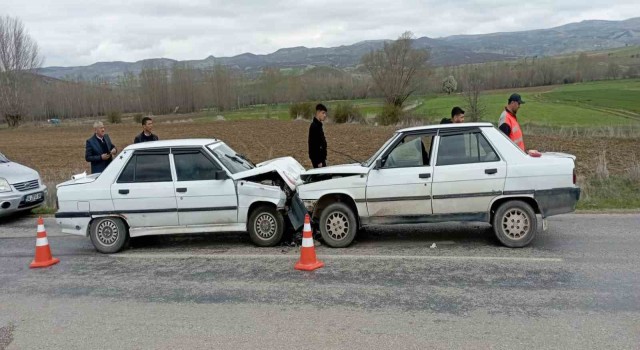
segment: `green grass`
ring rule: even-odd
[[[519,118],[523,124],[532,124],[548,126],[591,127],[620,126],[640,126],[640,79],[631,79],[566,85],[549,87],[549,91],[540,93],[540,88],[526,89],[513,89],[513,93],[518,91],[526,102],[518,113]],[[414,96],[406,101],[405,106],[419,104],[410,113],[433,123],[439,122],[441,118],[449,117],[452,106],[467,107],[461,94],[434,94],[427,96]],[[289,104],[280,104],[276,105],[259,105],[226,112],[203,112],[193,117],[198,121],[214,121],[219,114],[228,120],[249,119],[289,119]],[[481,103],[484,107],[483,121],[496,123],[506,103],[511,91],[502,90],[484,92],[481,97]],[[365,116],[373,116],[381,112],[384,101],[380,98],[371,99],[323,101],[331,111],[340,103],[350,103],[356,105]]]
[[[547,102],[567,104],[566,105],[608,109],[632,116],[635,114],[640,120],[640,80],[636,79],[630,80],[595,82],[569,85],[560,87],[551,92],[542,94],[542,98]]]
[[[56,208],[43,206],[31,210],[31,213],[37,215],[46,215],[55,214],[57,210]]]
[[[640,80],[621,80],[568,85],[551,88],[550,92],[530,92],[525,89],[513,89],[520,92],[525,103],[521,108],[518,114],[520,120],[524,123],[528,123],[553,126],[592,126],[596,127],[635,124],[640,126],[640,90]],[[422,116],[434,121],[450,115],[450,111],[453,106],[459,105],[465,108],[465,103],[461,95],[438,95],[438,96],[426,98],[421,106],[414,111],[416,115]],[[496,123],[511,93],[503,91],[490,91],[483,94],[480,100],[485,109],[483,120]]]
[[[611,177],[604,180],[591,179],[582,185],[583,192],[578,203],[578,209],[588,210],[599,209],[640,209],[640,182],[626,177]]]

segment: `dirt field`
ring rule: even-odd
[[[157,123],[155,131],[161,139],[212,137],[219,138],[231,145],[236,151],[247,154],[255,163],[271,158],[292,155],[306,167],[312,166],[307,157],[307,143],[308,123],[303,121],[248,120],[244,121],[223,121],[203,123],[186,122],[170,123]],[[53,184],[69,178],[72,174],[90,170],[84,159],[84,141],[92,135],[91,125],[75,125],[71,126],[22,127],[16,130],[0,129],[0,151],[13,160],[38,170],[46,182]],[[622,174],[630,166],[629,159],[640,160],[640,139],[615,139],[599,138],[581,139],[552,136],[527,136],[525,131],[525,141],[528,148],[535,148],[544,151],[559,151],[578,155],[578,174],[589,175],[594,172],[597,156],[601,149],[606,150],[609,171],[613,174]],[[332,164],[350,162],[347,157],[331,152],[331,148],[346,153],[359,160],[365,160],[391,136],[396,128],[358,125],[337,125],[327,124],[325,130],[330,150],[327,163]],[[132,142],[134,137],[141,130],[137,124],[107,125],[107,132],[120,150]]]

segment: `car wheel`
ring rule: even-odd
[[[356,217],[353,211],[350,207],[343,203],[338,202],[327,206],[321,213],[319,224],[321,235],[325,243],[330,247],[339,248],[345,247],[352,243],[358,230]]]
[[[116,253],[123,249],[128,241],[128,234],[126,226],[122,220],[122,219],[114,217],[106,217],[102,218],[98,218],[91,223],[90,230],[90,238],[94,246],[99,252],[107,254]]]
[[[252,242],[258,246],[265,247],[273,246],[279,243],[282,239],[285,226],[282,214],[273,207],[269,206],[261,206],[253,210],[249,218],[248,227],[249,235]]]
[[[510,201],[501,205],[495,213],[492,224],[495,235],[502,244],[508,247],[517,248],[527,246],[535,237],[537,230],[537,220],[536,215],[532,207],[528,204],[522,201]]]

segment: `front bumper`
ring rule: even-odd
[[[5,216],[16,212],[34,209],[43,205],[46,199],[48,191],[46,186],[42,185],[39,188],[23,192],[15,191],[0,193],[0,216]],[[38,193],[42,193],[42,198],[36,201],[30,202],[26,202],[27,196]]]
[[[546,190],[536,190],[534,194],[535,199],[539,206],[540,211],[543,218],[556,215],[574,212],[576,208],[577,203],[580,198],[581,190],[578,186],[571,188],[562,188]]]

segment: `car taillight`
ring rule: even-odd
[[[577,177],[575,167],[573,170],[573,184],[575,185],[577,181]]]

